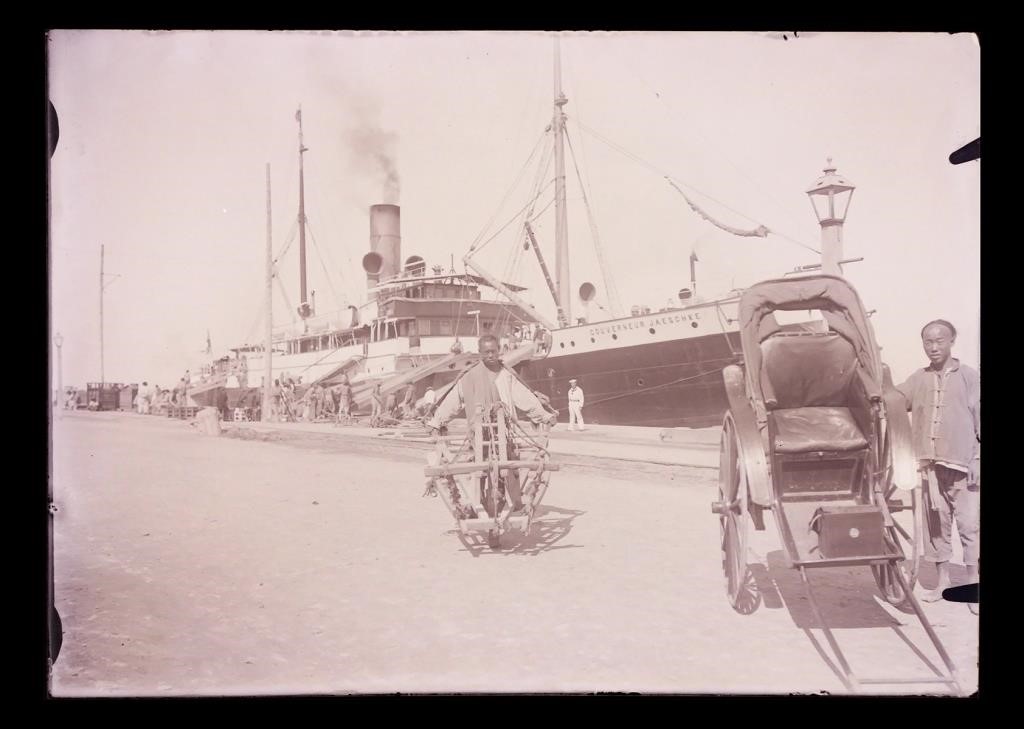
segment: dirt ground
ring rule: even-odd
[[[531,534],[508,534],[499,551],[461,541],[440,499],[422,498],[424,454],[416,449],[349,443],[334,437],[265,434],[252,439],[203,436],[180,421],[127,414],[74,413],[54,422],[55,562],[56,600],[65,629],[63,648],[51,675],[54,696],[124,696],[436,692],[846,693],[832,653],[808,606],[797,571],[785,568],[774,527],[755,535],[751,547],[764,604],[749,616],[734,612],[724,595],[713,470],[579,463],[555,475]],[[818,599],[854,672],[862,676],[933,676],[942,663],[917,619],[883,603],[866,566],[813,573]],[[965,692],[977,690],[978,619],[963,604],[937,603],[924,608],[958,668]],[[871,693],[939,693],[941,685],[871,686]]]

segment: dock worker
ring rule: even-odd
[[[949,570],[952,522],[956,521],[969,583],[977,583],[979,575],[980,451],[980,377],[976,371],[951,356],[951,349],[956,340],[956,329],[950,322],[940,319],[927,323],[921,331],[922,344],[930,365],[916,371],[897,388],[904,396],[912,416],[912,441],[922,476],[928,509],[938,511],[939,529],[932,529],[930,540],[935,553],[924,557],[936,563],[938,582],[937,588],[922,598],[930,602],[941,600],[943,591],[951,586]],[[968,603],[973,613],[977,610],[975,603]]]
[[[428,385],[427,389],[424,395],[421,406],[423,414],[427,416],[432,415],[436,402],[436,392],[432,385]]]
[[[270,408],[269,419],[273,422],[278,421],[281,415],[282,405],[282,389],[279,379],[275,379],[270,391]]]
[[[558,417],[547,410],[529,387],[520,380],[517,375],[504,365],[499,357],[500,347],[497,336],[486,334],[479,338],[478,348],[482,359],[466,371],[438,404],[433,415],[426,423],[432,435],[436,434],[463,410],[471,424],[479,405],[486,410],[498,402],[504,404],[507,413],[513,421],[519,421],[518,411],[523,411],[533,424],[554,424]],[[509,474],[507,485],[514,512],[523,508],[517,472],[513,469]]]
[[[323,418],[331,419],[335,416],[337,407],[336,398],[336,387],[326,386],[323,390]]]
[[[351,395],[352,397],[351,387],[346,378],[338,387],[338,399],[337,422],[340,423],[343,419],[348,420],[351,410]]]
[[[374,386],[371,397],[372,403],[372,410],[371,414],[370,427],[378,427],[380,423],[380,419],[384,408],[384,397],[382,393],[380,382]]]
[[[298,398],[299,410],[303,422],[311,422],[314,417],[314,402],[315,388],[309,388]]]
[[[568,400],[569,412],[570,416],[568,430],[578,429],[580,431],[584,431],[584,422],[582,414],[582,409],[584,405],[584,392],[578,385],[576,379],[570,379],[569,383]]]
[[[550,350],[552,342],[552,335],[548,330],[542,327],[538,326],[533,337],[537,353],[542,354]]]
[[[226,388],[221,387],[217,389],[216,402],[216,406],[223,420],[227,421],[231,420],[231,414],[229,408],[229,400]]]
[[[324,394],[323,389],[318,383],[312,386],[312,392],[311,396],[312,402],[312,420],[317,421],[321,418],[324,405]]]
[[[148,381],[143,381],[142,386],[139,391],[136,398],[136,406],[138,414],[148,414],[150,405],[150,394]]]
[[[404,419],[410,417],[415,414],[414,410],[415,394],[415,384],[409,383],[405,389],[403,397],[399,405],[399,417]]]

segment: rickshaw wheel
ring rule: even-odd
[[[739,445],[731,415],[727,415],[723,425],[720,455],[719,484],[719,498],[723,508],[720,514],[720,527],[723,570],[725,574],[727,596],[732,607],[739,612],[746,614],[756,609],[758,601],[750,588],[751,575],[747,560],[747,532],[749,527],[748,510],[748,491],[741,467]]]
[[[924,522],[925,506],[922,499],[922,490],[919,486],[911,490],[911,505],[910,510],[912,515],[910,532],[893,518],[893,527],[886,527],[885,534],[890,546],[903,554],[905,558],[898,562],[871,566],[872,572],[881,593],[885,600],[899,609],[910,610],[909,596],[897,579],[894,570],[901,571],[909,589],[913,590],[918,578],[924,549],[925,526]],[[886,491],[886,502],[890,498],[895,489],[891,488]],[[881,507],[888,512],[887,504]]]

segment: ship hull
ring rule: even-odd
[[[559,422],[568,422],[567,382],[574,377],[585,394],[584,421],[593,424],[675,427],[706,427],[720,424],[728,406],[721,369],[742,361],[739,333],[735,325],[735,302],[731,302],[556,330],[548,357],[527,361],[517,369],[529,386],[547,396],[559,413]]]
[[[720,334],[694,339],[647,344],[617,349],[556,357],[525,363],[520,372],[529,386],[549,397],[554,408],[559,409],[559,422],[568,422],[567,377],[577,378],[585,393],[584,420],[591,424],[673,427],[706,427],[720,424],[728,406],[722,375],[724,366],[740,362],[738,335],[724,336]]]

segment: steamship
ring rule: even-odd
[[[374,383],[413,384],[418,398],[429,385],[441,391],[475,360],[476,336],[489,332],[500,339],[508,361],[531,388],[545,394],[564,419],[568,411],[566,396],[569,378],[578,379],[587,393],[586,417],[589,423],[701,427],[718,423],[727,406],[720,373],[723,366],[738,360],[739,344],[735,323],[738,298],[732,298],[656,311],[641,309],[628,317],[564,327],[547,327],[541,314],[520,297],[524,287],[497,280],[478,267],[476,275],[428,267],[417,254],[402,258],[399,205],[380,204],[370,207],[370,250],[361,261],[366,274],[367,302],[332,315],[315,316],[308,306],[299,309],[311,313],[296,326],[275,328],[271,360],[273,379],[301,378],[301,386],[351,382],[357,405],[368,406],[369,392]],[[233,356],[214,363],[206,381],[193,386],[190,395],[199,404],[215,404],[220,388],[225,388],[232,408],[248,397],[255,405],[266,362],[263,344],[247,344],[232,348]],[[515,330],[537,332],[536,339],[527,338],[521,348]],[[229,381],[233,369],[237,383]]]
[[[678,304],[655,310],[635,306],[628,316],[593,322],[571,319],[565,215],[565,178],[563,144],[566,99],[556,82],[554,116],[549,128],[555,148],[556,275],[551,277],[529,224],[529,212],[521,223],[553,296],[558,317],[550,320],[521,295],[525,288],[492,277],[475,257],[473,248],[463,257],[466,273],[432,266],[415,254],[403,259],[399,207],[388,203],[371,206],[369,251],[362,260],[367,289],[365,303],[321,317],[306,299],[305,260],[301,112],[295,116],[299,124],[299,177],[300,323],[274,330],[271,355],[272,379],[301,378],[302,387],[348,381],[353,387],[357,409],[366,409],[374,382],[393,392],[412,383],[417,398],[430,385],[441,391],[475,360],[476,336],[491,332],[502,342],[506,360],[533,389],[545,395],[566,421],[568,379],[577,379],[586,392],[585,418],[595,424],[702,427],[719,424],[727,406],[721,370],[741,359],[738,325],[738,291],[706,302],[692,298],[692,288],[679,291]],[[221,389],[227,389],[230,407],[245,399],[255,406],[265,369],[265,343],[233,347],[233,355],[212,363],[189,395],[199,404],[215,404]],[[579,289],[580,301],[592,301],[597,287],[585,282]]]

